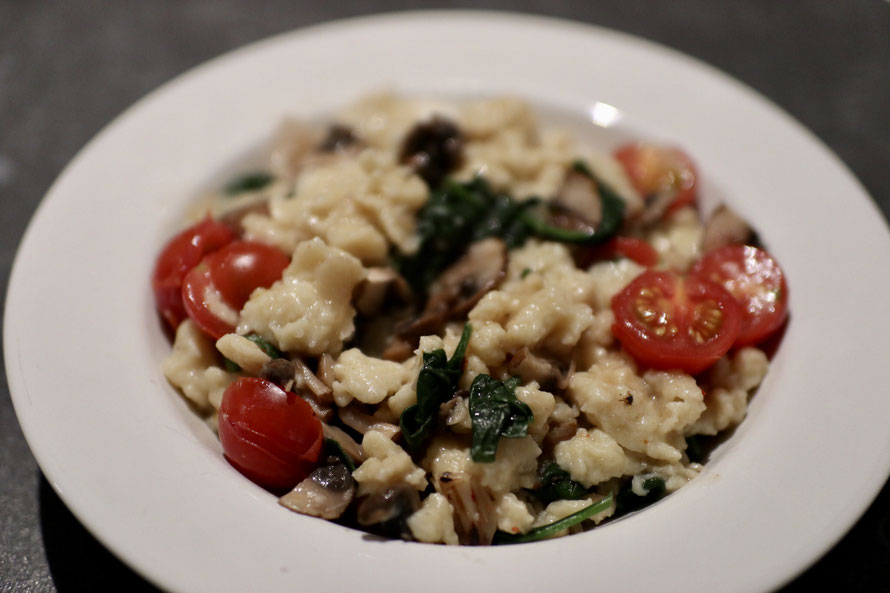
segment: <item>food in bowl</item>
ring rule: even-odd
[[[707,446],[744,419],[749,399],[769,369],[764,343],[774,341],[787,319],[788,288],[781,268],[746,223],[726,206],[704,216],[697,206],[697,168],[681,149],[634,142],[605,155],[579,144],[567,132],[540,128],[530,107],[518,99],[500,98],[448,103],[382,94],[368,96],[338,115],[327,129],[295,122],[283,123],[260,167],[237,177],[198,202],[191,225],[170,240],[158,257],[152,280],[159,315],[174,335],[172,350],[161,366],[167,378],[218,433],[225,457],[241,474],[279,496],[285,508],[386,536],[432,543],[481,545],[533,541],[580,531],[644,506],[680,488],[701,472]]]

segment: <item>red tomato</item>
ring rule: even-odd
[[[695,374],[713,365],[735,343],[741,324],[741,313],[733,296],[719,285],[694,278],[684,280],[672,272],[648,270],[630,283],[626,288],[613,297],[611,305],[616,318],[611,330],[625,348],[640,364],[659,369],[678,369]]]
[[[182,298],[182,284],[185,276],[207,254],[225,245],[234,239],[235,235],[230,228],[208,217],[201,222],[185,230],[168,242],[157,259],[152,277],[152,285],[158,311],[174,331],[186,315]]]
[[[692,160],[680,149],[645,143],[635,143],[620,147],[613,155],[622,165],[635,188],[645,197],[673,194],[667,213],[693,203],[695,199],[697,173]]]
[[[643,266],[650,267],[658,263],[658,254],[652,246],[647,242],[641,239],[631,237],[617,236],[612,239],[603,245],[603,247],[609,259],[616,257],[626,257]]]
[[[249,241],[235,241],[208,255],[186,275],[182,287],[182,298],[187,313],[204,332],[215,339],[235,330],[234,319],[228,320],[221,318],[215,311],[222,307],[230,308],[236,316],[254,290],[259,287],[266,288],[278,280],[289,263],[289,258],[277,249],[261,243]],[[214,300],[219,302],[214,306]]]
[[[274,491],[291,489],[313,470],[322,449],[323,431],[321,423],[308,403],[294,393],[285,391],[270,381],[254,377],[244,377],[231,384],[224,393],[219,412],[219,436],[226,459],[241,473],[259,485]]]
[[[247,241],[236,241],[205,258],[210,271],[210,279],[227,303],[240,310],[257,287],[267,287],[282,277],[283,270],[290,264],[290,259],[278,249],[259,242]]]
[[[224,302],[218,290],[213,284],[208,266],[203,262],[187,274],[182,284],[181,296],[186,313],[199,327],[206,334],[215,340],[219,339],[224,335],[235,331],[239,309],[235,309]],[[222,306],[231,310],[231,320],[226,320],[221,318],[217,313]],[[218,303],[213,307],[213,301]]]
[[[766,252],[753,246],[730,245],[708,253],[692,267],[690,276],[720,284],[735,297],[742,310],[742,328],[735,344],[742,346],[759,343],[770,336],[784,323],[788,313],[788,289],[783,271],[776,260]]]

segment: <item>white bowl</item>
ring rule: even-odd
[[[188,592],[377,589],[389,591],[523,591],[581,587],[600,590],[764,591],[782,584],[820,556],[850,527],[884,482],[890,467],[890,401],[884,389],[890,322],[882,313],[890,290],[890,238],[881,217],[858,183],[823,145],[776,107],[721,73],[663,47],[605,30],[547,19],[492,13],[433,13],[364,18],[302,30],[249,46],[198,68],[149,95],[108,126],[73,161],[50,190],[29,227],[13,268],[5,319],[6,368],[17,414],[34,455],[61,498],[99,539],[144,576],[167,589]],[[487,548],[451,548],[370,538],[363,533],[289,512],[227,465],[214,436],[163,378],[158,365],[169,348],[155,316],[148,279],[156,253],[177,226],[189,195],[262,141],[284,116],[316,117],[381,86],[412,94],[456,96],[510,94],[527,98],[552,118],[567,121],[599,144],[630,134],[672,141],[691,152],[703,173],[703,194],[728,201],[758,228],[789,277],[791,322],[778,354],[743,424],[713,457],[702,476],[655,507],[581,535],[527,545]]]

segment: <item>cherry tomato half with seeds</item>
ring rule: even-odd
[[[678,369],[695,375],[711,366],[728,351],[735,341],[741,326],[741,313],[734,297],[719,285],[694,278],[684,279],[673,272],[648,270],[637,277],[623,290],[614,296],[611,303],[615,318],[612,328],[613,333],[628,353],[644,366],[660,369]]]
[[[157,258],[152,276],[152,284],[157,308],[161,316],[174,331],[180,322],[187,317],[182,298],[182,285],[186,274],[200,262],[205,255],[220,248],[234,240],[235,235],[230,228],[208,217],[201,222],[183,231],[167,243]]]
[[[287,392],[270,381],[255,377],[244,377],[231,384],[224,393],[219,412],[219,437],[226,459],[240,472],[258,485],[273,491],[281,491],[291,489],[311,473],[318,461],[324,440],[322,425],[307,402],[293,392]]]
[[[665,196],[671,201],[665,212],[671,212],[695,202],[697,176],[696,169],[691,159],[679,148],[665,147],[649,143],[635,143],[621,146],[613,155],[620,162],[636,190],[646,198]]]
[[[742,325],[735,345],[742,346],[760,343],[781,327],[788,315],[788,289],[784,273],[776,260],[766,251],[752,246],[730,245],[708,253],[694,265],[689,276],[720,284],[735,297],[742,311]]]
[[[185,276],[182,288],[182,299],[187,313],[204,332],[215,339],[235,330],[239,312],[255,289],[260,287],[267,288],[281,277],[290,260],[286,255],[276,248],[253,241],[234,241],[207,256]]]

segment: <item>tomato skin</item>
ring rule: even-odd
[[[219,318],[210,308],[207,296],[210,291],[218,291],[211,281],[210,269],[203,263],[190,270],[184,279],[181,292],[181,296],[184,308],[189,318],[197,324],[202,331],[210,337],[216,340],[227,334],[235,331],[235,325]],[[233,309],[236,314],[238,310]]]
[[[666,214],[695,202],[697,175],[694,163],[686,153],[676,147],[665,147],[649,143],[633,143],[622,146],[615,151],[614,156],[620,162],[635,188],[645,197],[665,194],[669,192],[674,195]]]
[[[741,313],[733,296],[719,285],[694,278],[684,279],[669,271],[646,270],[612,298],[612,308],[616,319],[611,329],[626,351],[644,366],[665,370],[678,369],[695,375],[711,366],[730,349],[735,341],[741,325]]]
[[[286,255],[276,248],[254,241],[234,241],[207,256],[185,276],[182,286],[182,299],[186,313],[206,334],[215,339],[235,330],[234,324],[217,316],[211,308],[208,296],[215,292],[218,300],[227,305],[237,314],[244,305],[253,291],[259,287],[267,288],[281,277],[290,260]]]
[[[776,260],[767,252],[752,246],[730,245],[708,253],[694,265],[689,276],[720,284],[735,297],[742,311],[742,328],[735,344],[740,347],[759,343],[768,338],[781,327],[788,315],[788,288],[784,273]]]
[[[209,217],[183,231],[168,242],[157,258],[152,276],[152,284],[157,308],[161,316],[174,331],[180,323],[187,316],[181,294],[183,281],[187,273],[200,262],[205,255],[225,245],[234,239],[235,235],[231,229]]]
[[[219,436],[226,459],[240,472],[258,485],[273,491],[290,490],[313,470],[319,458],[324,438],[321,422],[314,414],[310,405],[295,393],[285,391],[270,381],[254,377],[244,377],[231,384],[224,393],[219,412]]]
[[[225,301],[233,307],[240,310],[257,287],[267,288],[281,277],[284,270],[290,263],[290,258],[278,249],[265,244],[253,241],[237,241],[227,245],[205,259],[210,272],[210,279]]]
[[[608,259],[621,256],[629,259],[643,266],[652,267],[658,263],[659,256],[655,249],[647,242],[641,239],[631,237],[617,236],[612,239],[603,246],[605,254],[609,255]]]

